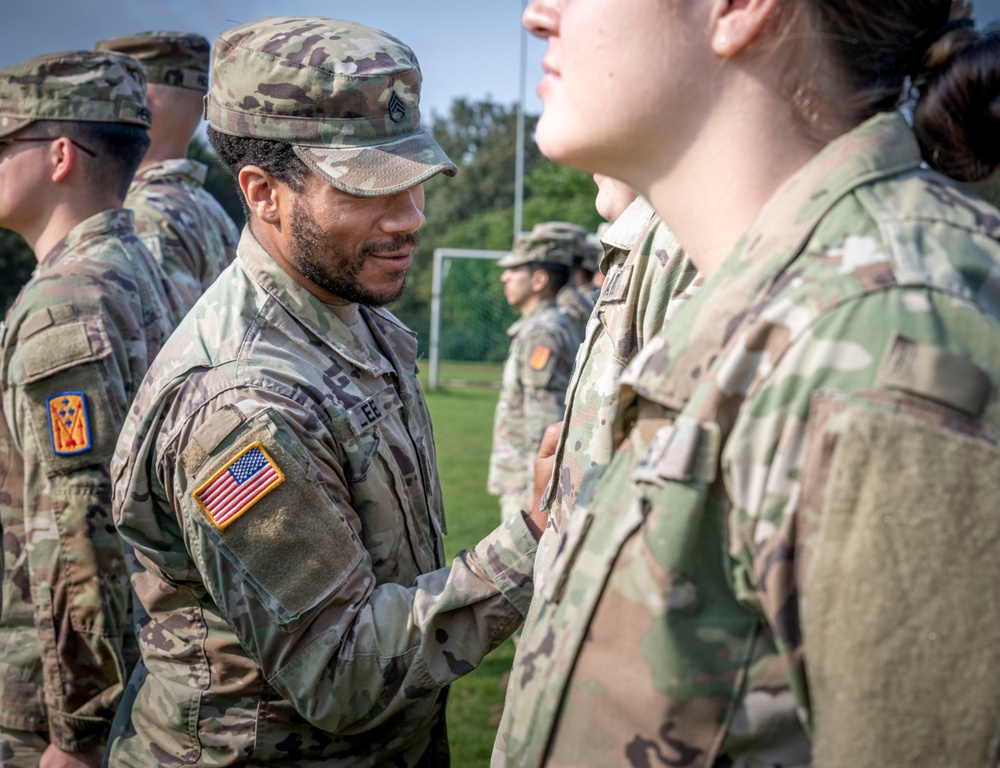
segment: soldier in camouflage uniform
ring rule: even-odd
[[[671,223],[707,280],[624,372],[617,427],[626,435],[609,466],[589,475],[545,585],[539,619],[520,641],[525,666],[508,735],[507,766],[996,766],[998,759],[1000,616],[996,610],[1000,569],[993,546],[1000,530],[1000,213],[966,193],[954,179],[981,179],[997,166],[991,145],[975,136],[996,136],[1000,35],[977,34],[963,7],[949,3],[823,4],[823,14],[732,6],[669,16],[671,28],[636,37],[656,17],[634,6],[599,29],[606,49],[641,48],[606,80],[637,85],[615,105],[663,103],[672,118],[700,126],[691,186],[659,185],[673,166],[645,175],[629,162],[651,158],[633,123],[614,136],[565,133],[567,86],[585,75],[576,54],[591,51],[594,29],[587,15],[607,8],[582,1],[574,6],[535,1],[525,22],[545,37],[560,37],[548,60],[567,85],[550,84],[537,136],[547,155],[606,172],[627,172]],[[720,218],[717,229],[701,229],[698,216],[752,166],[760,171],[784,164],[771,189],[746,187],[725,206],[735,222],[754,209],[746,232]],[[799,95],[797,74],[818,90],[792,109],[765,103],[776,69]],[[651,46],[689,40],[680,72],[649,71]],[[910,77],[919,91],[912,126],[894,110]],[[759,43],[761,31],[807,44],[784,52]],[[614,140],[630,148],[614,166],[603,153]],[[817,53],[830,83],[813,81]],[[661,135],[661,158],[678,149]],[[753,81],[730,77],[734,70],[754,72]],[[788,61],[802,61],[802,71],[785,71]],[[843,83],[860,90],[845,100]],[[663,95],[644,86],[661,82]]]
[[[548,526],[540,541],[535,563],[535,594],[523,629],[530,631],[544,602],[540,592],[580,490],[580,485],[586,470],[609,463],[613,449],[612,428],[617,410],[619,378],[629,361],[661,330],[665,318],[686,300],[700,278],[678,242],[643,197],[636,199],[619,214],[599,195],[598,212],[615,220],[602,237],[605,253],[600,269],[607,277],[588,327],[566,395],[566,408],[557,446],[551,481],[540,505],[549,512]],[[518,695],[525,666],[523,647],[519,645],[508,687],[508,693],[491,764],[503,766],[509,721],[521,703]]]
[[[530,510],[534,481],[534,461],[546,427],[562,419],[567,387],[581,340],[572,322],[556,306],[556,294],[567,285],[574,256],[578,250],[578,236],[565,233],[561,221],[537,224],[531,232],[518,236],[512,252],[499,260],[497,265],[505,269],[501,276],[507,302],[523,316],[507,330],[511,341],[503,372],[498,403],[496,408],[487,488],[491,494],[499,496],[502,520],[518,516],[522,510]]]
[[[203,98],[208,89],[210,43],[200,35],[182,32],[150,31],[102,41],[97,44],[98,50],[116,50],[127,54],[146,65],[148,76],[147,103],[152,115],[151,144],[129,190],[125,206],[134,212],[137,232],[160,262],[182,297],[182,316],[235,257],[239,231],[225,210],[203,186],[208,168],[203,164],[187,158],[187,147],[203,114]]]
[[[559,310],[569,319],[575,330],[579,339],[584,338],[586,326],[594,307],[595,299],[591,296],[592,290],[581,290],[576,281],[575,271],[571,271],[570,280],[557,291],[556,303]],[[573,265],[587,261],[596,261],[600,259],[601,249],[599,245],[589,239],[589,234],[584,227],[566,222],[548,222],[546,225],[551,232],[571,241],[573,245]]]
[[[420,71],[411,49],[381,31],[333,19],[276,17],[248,23],[223,33],[216,42],[208,109],[211,143],[237,177],[251,213],[234,261],[190,312],[147,376],[120,441],[114,465],[116,524],[138,559],[132,582],[147,617],[138,631],[142,658],[119,713],[109,750],[109,765],[443,766],[449,764],[443,710],[448,683],[469,671],[520,624],[532,592],[532,560],[545,515],[516,517],[446,566],[441,542],[445,527],[429,415],[415,376],[416,337],[380,306],[400,295],[422,220],[423,180],[456,169],[419,123]]]
[[[173,328],[162,294],[163,273],[134,233],[131,213],[121,207],[129,182],[148,145],[149,114],[144,105],[145,76],[141,66],[123,54],[82,51],[37,57],[0,70],[0,226],[22,233],[38,258],[38,267],[7,314],[3,330],[0,456],[5,559],[3,620],[0,624],[0,761],[5,766],[98,765],[113,713],[125,683],[122,635],[130,592],[119,539],[112,524],[109,462],[127,410],[152,359]]]
[[[600,293],[600,286],[595,280],[595,276],[600,274],[600,262],[604,254],[603,247],[598,237],[588,233],[585,247],[574,257],[573,270],[573,281],[575,289],[587,300],[593,305],[597,300]]]

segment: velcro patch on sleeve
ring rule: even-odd
[[[46,401],[52,448],[54,454],[61,456],[74,455],[88,451],[92,448],[91,431],[88,417],[85,393],[77,391],[68,391],[49,396]]]
[[[546,366],[552,355],[552,349],[543,345],[536,345],[530,357],[530,364],[531,368],[537,371],[543,370]]]
[[[284,481],[285,475],[259,442],[255,441],[235,456],[208,480],[193,492],[192,496],[201,507],[218,530],[223,530]]]

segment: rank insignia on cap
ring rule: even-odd
[[[390,96],[388,103],[389,114],[393,122],[400,122],[405,115],[406,110],[404,102],[395,91]]]
[[[233,458],[205,483],[192,493],[192,497],[202,507],[217,529],[223,530],[266,495],[284,481],[284,475],[259,442],[254,442]]]
[[[530,365],[532,369],[539,371],[543,370],[548,362],[551,355],[551,351],[548,347],[541,345],[537,345],[533,351],[530,360]]]
[[[81,392],[63,392],[47,398],[48,415],[53,451],[57,455],[74,455],[90,450],[92,446],[85,394]]]

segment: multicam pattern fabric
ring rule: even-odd
[[[557,308],[570,322],[579,338],[584,338],[588,324],[594,310],[595,300],[588,294],[580,290],[574,285],[569,284],[562,287],[556,295]]]
[[[447,684],[469,671],[520,624],[530,598],[535,541],[519,517],[443,568],[443,512],[429,416],[415,377],[416,338],[386,310],[359,308],[376,349],[282,271],[245,229],[236,262],[209,288],[167,345],[148,374],[121,436],[113,468],[116,524],[137,557],[131,580],[145,615],[138,630],[142,659],[121,707],[109,751],[111,765],[379,765],[416,766],[448,764],[443,713]],[[249,446],[258,445],[284,479],[263,496],[243,495],[231,506],[251,504],[221,530],[205,507],[206,489]]]
[[[81,51],[44,55],[13,64],[0,70],[0,136],[9,135],[35,120],[107,121],[150,126],[150,113],[145,104],[146,75],[142,66],[126,55],[112,52]]]
[[[834,142],[783,186],[719,270],[632,363],[624,376],[619,416],[634,415],[634,424],[603,476],[596,473],[573,514],[547,585],[538,623],[522,639],[519,702],[508,730],[507,766],[737,765],[741,766],[996,764],[996,725],[1000,704],[991,669],[995,668],[997,563],[993,550],[970,545],[998,535],[996,474],[1000,469],[1000,213],[922,166],[918,146],[902,115],[880,115]]]
[[[457,169],[433,139],[420,127],[419,100],[421,77],[417,58],[409,47],[386,33],[351,22],[322,18],[270,17],[224,31],[215,42],[210,92],[206,102],[206,115],[214,129],[227,134],[280,141],[296,145],[296,154],[315,172],[342,191],[364,196],[389,194],[407,189],[442,171],[452,176]]]
[[[141,62],[145,66],[149,84],[166,85],[176,87],[184,87],[203,92],[208,91],[208,77],[211,46],[207,39],[197,34],[181,32],[153,30],[100,41],[94,48],[98,50],[110,50],[122,52]]]
[[[151,164],[138,171],[131,185],[124,206],[134,212],[136,231],[160,263],[180,297],[184,315],[204,291],[234,259],[239,238],[239,230],[215,198],[203,188],[207,167],[203,164],[188,159],[174,159]]]
[[[577,499],[585,472],[610,462],[614,445],[612,432],[618,405],[617,393],[620,377],[629,361],[658,334],[669,311],[682,304],[701,280],[676,239],[644,199],[638,197],[605,233],[603,269],[607,277],[589,324],[566,395],[566,409],[555,457],[552,479],[541,504],[549,511],[548,526],[540,540],[535,563],[535,594],[523,628],[530,631],[544,602],[540,592]],[[510,679],[505,707],[494,749],[492,765],[503,766],[509,720],[519,706],[520,675],[525,671],[520,644]]]
[[[573,265],[574,258],[583,248],[586,243],[587,233],[586,229],[578,225],[566,222],[553,221],[536,224],[530,232],[520,234],[515,240],[512,251],[498,260],[497,265],[504,268],[515,267],[530,263],[560,264],[569,267]]]
[[[530,510],[534,475],[534,460],[546,427],[562,419],[566,392],[580,340],[569,321],[556,307],[554,299],[545,299],[509,328],[508,333],[511,343],[504,366],[498,403],[496,408],[487,489],[491,494],[501,496],[502,509]],[[508,505],[503,498],[511,499]]]
[[[44,257],[8,313],[4,330],[2,375],[4,419],[0,419],[0,516],[4,532],[3,618],[0,624],[0,726],[10,729],[47,732],[50,742],[66,750],[83,750],[104,743],[125,679],[122,639],[129,594],[121,543],[112,524],[109,464],[121,424],[149,364],[173,327],[169,311],[161,302],[155,263],[133,232],[131,214],[121,209],[98,214],[78,225]],[[78,427],[76,431],[60,435],[60,426]],[[86,406],[84,421],[80,421],[78,407]],[[85,423],[89,445],[81,440]],[[59,394],[56,412],[49,404]]]

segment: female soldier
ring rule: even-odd
[[[540,619],[521,639],[506,754],[507,765],[790,766],[996,765],[1000,740],[1000,559],[993,548],[1000,535],[1000,213],[957,185],[989,175],[1000,159],[1000,38],[976,31],[967,6],[943,0],[533,0],[524,16],[525,26],[548,41],[537,142],[552,160],[620,178],[646,197],[678,236],[707,282],[626,371],[618,422],[626,440],[573,513],[558,558],[545,581]],[[898,108],[913,94],[912,128]]]

